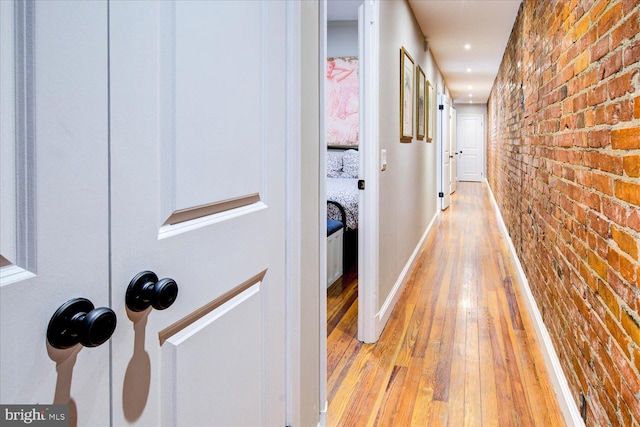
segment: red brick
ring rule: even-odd
[[[615,47],[619,46],[623,42],[634,37],[634,36],[640,32],[638,12],[636,12],[625,18],[625,20],[614,29],[611,34],[611,45]]]
[[[631,128],[627,128],[612,130],[611,133],[611,144],[613,149],[624,149],[622,150],[639,149],[640,147],[640,127],[633,127]]]
[[[633,70],[617,77],[611,80],[608,84],[608,92],[610,99],[614,99],[622,96],[628,93],[634,93],[634,88],[632,82],[633,79],[638,72],[637,70]]]
[[[580,55],[578,57],[575,61],[574,64],[574,75],[578,75],[588,67],[590,63],[590,53],[589,51],[585,51]]]
[[[640,209],[638,208],[631,208],[629,214],[627,218],[627,225],[631,228],[639,232],[640,232]]]
[[[625,47],[623,57],[624,61],[623,62],[624,67],[632,66],[631,65],[640,61],[640,38],[630,45]]]
[[[638,260],[638,244],[637,239],[618,227],[612,226],[611,229],[611,234],[614,241],[618,244],[619,248],[625,252],[635,260]]]
[[[614,293],[606,284],[604,284],[598,288],[598,293],[604,302],[615,318],[619,318],[620,314],[620,305],[618,297]]]
[[[608,31],[621,19],[622,15],[622,3],[616,3],[603,14],[597,21],[598,37],[600,37]]]
[[[640,177],[640,155],[628,155],[623,158],[623,168],[627,176],[632,177]]]
[[[622,256],[620,259],[620,263],[619,272],[626,281],[630,284],[635,285],[636,281],[636,268],[635,264],[626,257]]]
[[[593,172],[591,179],[593,188],[599,191],[608,195],[613,195],[613,179],[609,176]]]
[[[589,146],[593,148],[603,148],[609,145],[611,140],[610,133],[611,132],[607,129],[603,130],[597,130],[589,132]]]
[[[601,104],[607,100],[607,84],[602,84],[587,93],[588,106],[593,106]]]
[[[639,117],[640,119],[640,96],[638,96],[634,98],[634,118],[638,119]]]
[[[638,316],[638,313],[634,313],[628,310],[629,309],[624,309],[622,312],[621,322],[623,327],[628,334],[637,346],[640,346],[640,316]]]
[[[600,16],[606,9],[610,2],[609,0],[601,0],[597,2],[596,2],[591,10],[590,17],[592,22],[596,22]]]
[[[618,72],[622,69],[622,51],[618,50],[610,55],[600,62],[599,73],[599,79],[603,80],[612,75]]]
[[[604,197],[602,203],[602,211],[605,216],[610,220],[616,224],[623,227],[627,226],[627,207],[622,205],[615,200],[607,197]],[[611,188],[613,188],[613,184],[611,181]]]
[[[619,180],[615,181],[615,196],[630,203],[640,206],[640,184],[636,183]]]
[[[595,62],[599,60],[609,52],[610,37],[606,36],[597,42],[591,49],[591,60]]]

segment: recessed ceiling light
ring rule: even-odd
[[[474,96],[470,93],[469,96],[470,97]]]
[[[472,90],[472,85],[469,85],[468,88],[470,90]]]
[[[465,44],[464,47],[466,50],[470,50],[471,49],[471,45],[469,44]]]
[[[473,70],[471,68],[467,68],[466,72],[467,71],[469,73]]]

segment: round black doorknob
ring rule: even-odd
[[[169,307],[175,302],[178,292],[178,288],[177,284],[173,279],[165,278],[159,280],[156,274],[150,271],[144,271],[139,273],[131,280],[126,293],[126,304],[129,309],[135,312],[143,311],[150,306],[158,310],[163,310]]]
[[[86,347],[95,347],[104,343],[112,336],[117,323],[116,314],[110,309],[105,307],[97,308],[88,300],[84,298],[76,298],[68,301],[58,308],[50,320],[47,331],[47,340],[54,348],[63,349],[69,348],[79,343]]]

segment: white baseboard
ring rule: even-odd
[[[328,405],[328,401],[325,401],[324,407],[322,410],[321,409],[319,422],[317,427],[326,427],[327,425],[327,419]]]
[[[498,206],[490,186],[487,184],[493,205],[497,214],[499,226],[505,237],[509,245],[511,256],[516,266],[519,278],[518,283],[533,323],[537,338],[540,343],[544,361],[549,372],[551,381],[558,400],[559,405],[568,426],[585,426],[576,403],[573,398],[556,352],[547,329],[544,323],[536,302],[512,241],[510,237]]]
[[[376,323],[376,340],[379,338],[390,316],[393,309],[403,290],[407,276],[411,269],[416,258],[419,253],[421,248],[437,217],[440,213],[439,209],[430,222],[422,236],[395,283],[392,289],[381,308],[375,317]]]

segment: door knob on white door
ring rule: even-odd
[[[104,343],[112,336],[117,323],[116,314],[110,309],[105,307],[95,308],[92,302],[84,298],[75,298],[68,301],[58,308],[50,320],[47,331],[47,340],[54,348],[63,349],[69,348],[79,343],[86,347],[95,347]]]
[[[169,307],[175,302],[178,292],[178,288],[177,284],[173,279],[165,278],[159,280],[156,274],[150,271],[144,271],[137,274],[131,281],[127,289],[126,296],[126,304],[129,309],[135,312],[143,311],[150,306],[157,310],[163,310]]]

